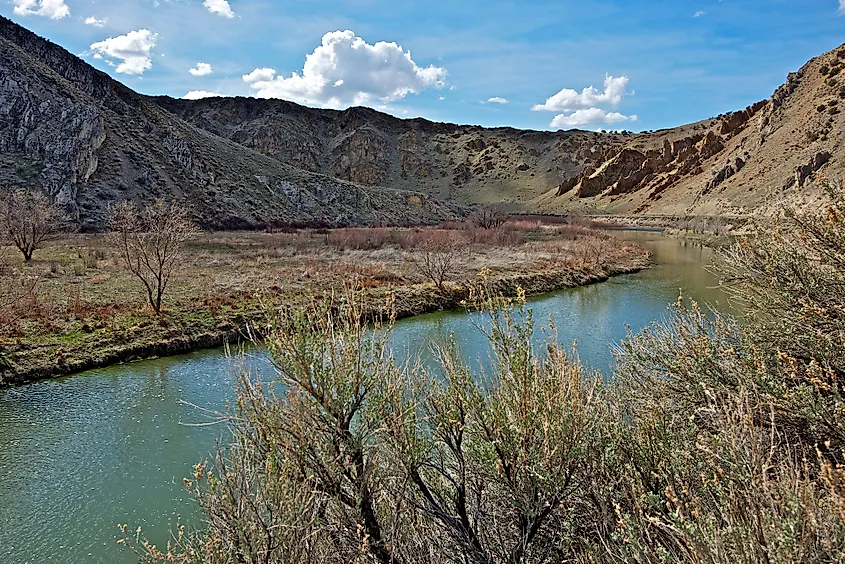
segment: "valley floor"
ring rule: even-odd
[[[26,265],[11,247],[4,249],[0,263],[0,385],[14,385],[129,361],[236,343],[259,334],[267,307],[296,307],[341,294],[350,287],[363,290],[369,318],[393,315],[399,318],[460,306],[480,284],[495,293],[515,294],[519,287],[530,295],[602,281],[615,274],[638,271],[649,266],[648,253],[640,247],[579,224],[513,220],[496,229],[480,229],[462,223],[434,228],[384,228],[294,231],[287,233],[242,232],[201,234],[187,244],[180,261],[181,268],[165,294],[165,311],[157,317],[144,302],[143,286],[126,271],[106,235],[74,235],[53,242]],[[446,281],[439,285],[431,264],[440,265]]]

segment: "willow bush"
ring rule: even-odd
[[[728,291],[743,303],[747,318],[742,323],[680,299],[666,320],[628,339],[618,348],[616,373],[607,379],[584,369],[575,354],[560,347],[550,325],[546,343],[534,341],[534,321],[523,300],[486,300],[486,331],[493,359],[487,371],[474,370],[459,357],[453,342],[440,347],[438,371],[393,360],[387,342],[389,327],[367,327],[353,298],[303,311],[273,313],[266,334],[278,375],[269,382],[243,372],[238,380],[238,403],[230,418],[234,439],[211,464],[199,465],[187,483],[206,513],[207,527],[191,536],[178,529],[167,549],[157,550],[137,535],[123,539],[147,562],[245,563],[330,562],[404,563],[675,562],[837,562],[845,560],[845,471],[843,467],[843,400],[839,385],[845,354],[843,339],[845,203],[835,186],[822,213],[787,212],[771,227],[762,227],[722,258],[718,267]]]

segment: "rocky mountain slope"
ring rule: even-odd
[[[715,215],[742,215],[777,206],[782,199],[809,202],[819,193],[822,178],[840,178],[845,167],[842,143],[845,97],[845,46],[810,61],[769,98],[740,111],[672,129],[649,133],[541,132],[435,123],[422,119],[403,120],[364,107],[340,111],[313,109],[286,101],[245,98],[216,98],[193,101],[139,95],[53,44],[0,17],[0,185],[41,184],[88,227],[101,227],[107,204],[118,199],[175,198],[189,206],[200,223],[210,227],[253,227],[271,223],[373,224],[430,222],[465,213],[467,204],[502,201],[522,210]]]
[[[358,107],[342,111],[312,109],[288,101],[247,98],[217,98],[192,101],[161,97],[155,99],[158,104],[191,124],[291,165],[365,185],[383,185],[410,190],[422,190],[437,198],[463,203],[508,202],[522,207],[601,157],[605,148],[623,143],[627,137],[620,134],[604,134],[580,131],[556,132],[525,131],[509,128],[488,128],[431,122],[424,119],[399,119],[371,109]]]
[[[196,126],[289,164],[362,184],[380,184],[426,192],[438,198],[465,203],[503,201],[527,210],[707,215],[747,215],[763,208],[774,209],[785,201],[811,202],[818,194],[823,177],[841,177],[845,163],[841,141],[845,123],[839,103],[845,101],[845,46],[814,59],[794,74],[770,98],[742,110],[681,127],[644,134],[521,131],[507,128],[490,129],[394,118],[370,109],[354,108],[342,112],[310,109],[286,101],[239,98],[222,98],[193,101],[156,98],[158,104]]]
[[[162,197],[185,203],[201,225],[214,228],[244,228],[276,223],[370,224],[434,222],[455,216],[455,209],[419,192],[361,185],[304,171],[193,126],[58,47],[6,19],[0,17],[0,184],[7,186],[40,184],[78,219],[83,228],[101,228],[108,204],[120,199],[146,200]]]

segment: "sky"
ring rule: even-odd
[[[343,109],[355,105],[369,106],[402,117],[422,117],[436,121],[533,129],[654,130],[692,122],[743,108],[766,97],[806,61],[845,42],[845,0],[537,0],[533,1],[477,0],[323,0],[319,2],[276,0],[0,0],[1,14],[60,45],[134,89],[145,94],[195,98],[212,95],[282,98],[314,107]]]

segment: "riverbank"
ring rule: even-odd
[[[142,305],[138,284],[122,270],[103,236],[80,236],[57,242],[43,251],[34,264],[3,269],[0,282],[21,294],[0,315],[0,349],[3,353],[0,386],[17,385],[125,362],[177,354],[241,342],[259,331],[267,304],[297,308],[341,291],[351,283],[362,290],[369,317],[387,316],[389,307],[397,318],[459,307],[483,272],[484,282],[494,293],[513,294],[519,288],[532,295],[604,281],[613,275],[638,271],[648,266],[648,253],[636,245],[578,226],[554,226],[524,222],[483,233],[461,225],[427,229],[372,229],[278,233],[236,233],[206,234],[191,243],[183,260],[183,268],[166,300],[167,310],[158,317]],[[440,287],[425,275],[424,261],[454,253],[446,280]],[[3,277],[17,277],[19,287]]]

